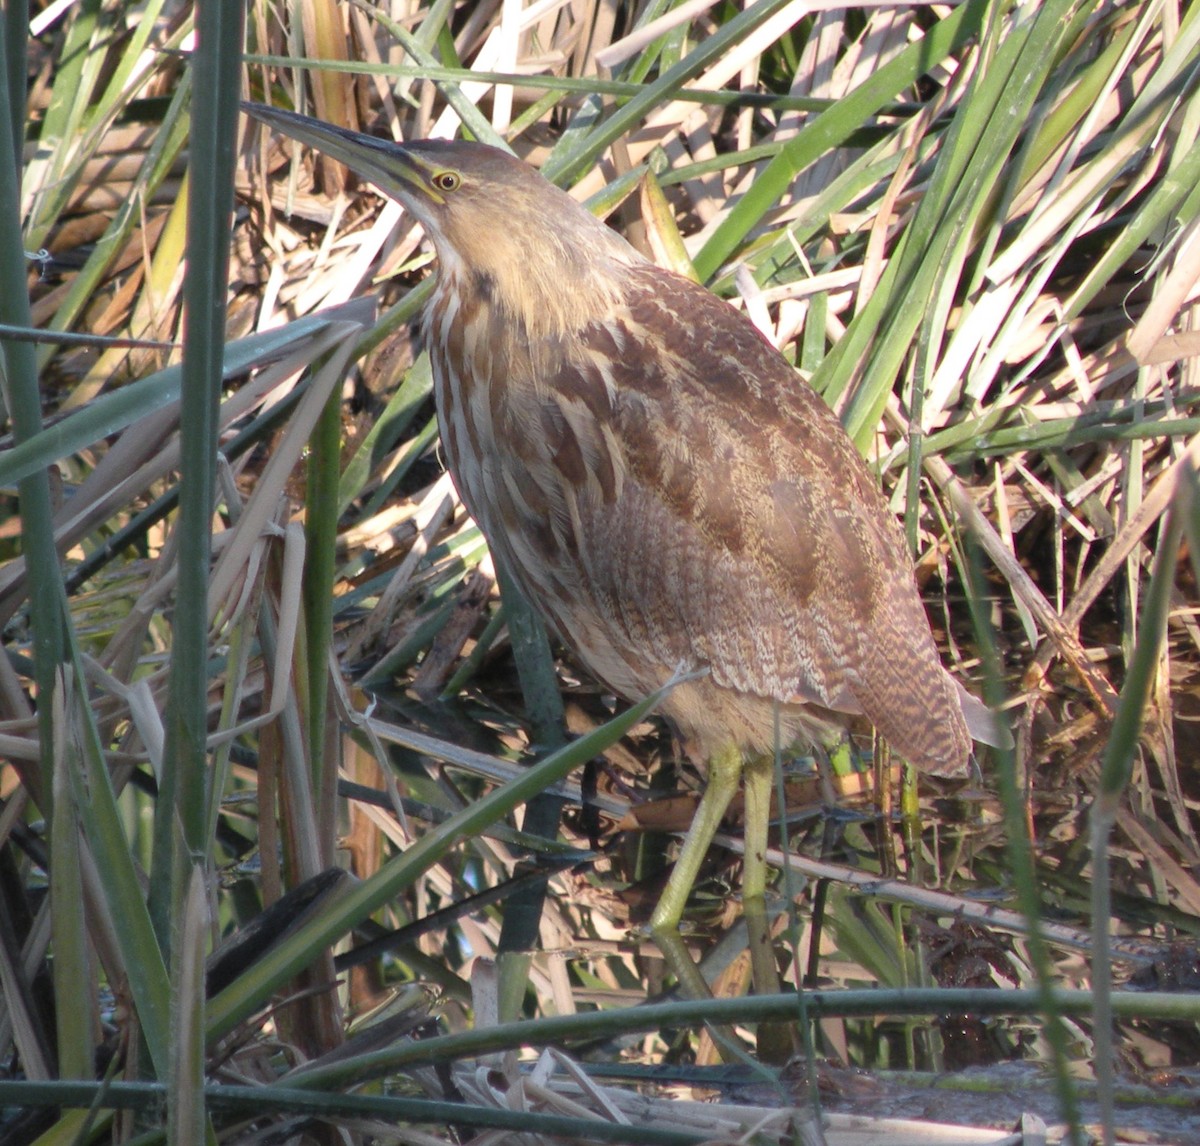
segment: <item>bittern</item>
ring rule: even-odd
[[[463,502],[511,579],[587,669],[622,698],[642,698],[684,670],[689,674],[661,704],[689,754],[709,767],[705,793],[650,926],[657,932],[675,931],[700,865],[748,761],[745,891],[761,894],[771,771],[760,766],[775,745],[826,740],[848,714],[864,714],[893,749],[919,769],[950,777],[966,771],[974,732],[986,740],[991,714],[944,670],[919,596],[903,534],[865,464],[832,411],[744,316],[701,286],[649,262],[619,235],[524,163],[499,149],[475,143],[426,140],[399,145],[288,112],[247,104],[253,117],[351,167],[405,207],[423,225],[441,268],[423,320],[445,457]]]

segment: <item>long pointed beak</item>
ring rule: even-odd
[[[388,195],[407,206],[415,200],[439,200],[428,184],[422,165],[400,145],[346,129],[300,114],[243,100],[241,107],[246,113],[268,126],[337,160],[375,184]]]

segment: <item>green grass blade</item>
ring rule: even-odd
[[[695,268],[702,281],[708,281],[732,255],[749,232],[777,202],[797,175],[817,158],[846,140],[877,112],[941,60],[979,33],[987,0],[969,0],[930,28],[919,42],[913,44],[875,73],[873,77],[813,120],[782,147],[694,258]]]
[[[304,526],[306,555],[303,574],[303,593],[305,636],[305,660],[307,667],[307,737],[314,793],[327,790],[319,775],[328,768],[337,769],[337,758],[328,756],[325,745],[329,658],[332,641],[340,469],[342,410],[341,386],[335,385],[326,401],[310,443],[305,494],[306,506]]]
[[[1073,5],[1070,0],[1056,0],[1039,8],[1038,15],[1022,28],[1007,31],[991,59],[981,62],[945,141],[931,185],[902,241],[890,260],[881,285],[840,344],[819,367],[813,384],[836,398],[854,382],[853,396],[842,418],[849,434],[864,449],[873,433],[919,325],[938,313],[935,300],[943,297],[957,279],[976,226],[993,204],[992,195],[1029,112],[1057,58],[1059,43],[1074,31],[1067,17]],[[823,379],[830,372],[838,375],[836,384]],[[942,338],[929,335],[931,347]]]
[[[120,923],[115,932],[139,1024],[148,1047],[155,1076],[161,1079],[169,1078],[170,1050],[170,986],[162,951],[154,931],[102,747],[93,712],[77,692],[69,717],[71,739],[68,758],[72,763],[70,774],[74,802],[101,880],[109,915]],[[75,681],[84,681],[79,650],[72,647],[72,671]]]
[[[668,100],[695,75],[783,7],[789,0],[759,0],[719,28],[716,32],[700,41],[686,57],[634,96],[618,110],[593,127],[579,146],[565,150],[561,141],[542,167],[542,173],[552,181],[565,184],[580,176],[594,164],[604,150],[641,120],[655,107]]]
[[[1061,1111],[1070,1128],[1072,1140],[1078,1146],[1082,1143],[1078,1103],[1071,1076],[1067,1032],[1064,1026],[1060,995],[1054,988],[1054,970],[1047,943],[1040,932],[1039,923],[1044,914],[1040,887],[1033,857],[1033,847],[1026,828],[1025,803],[1018,782],[1015,750],[998,748],[996,773],[1006,829],[1006,851],[1011,879],[1019,908],[1029,922],[1028,946],[1036,977],[1036,992],[1043,1030],[1050,1046]],[[967,552],[968,600],[985,674],[985,700],[995,711],[1001,706],[1000,683],[1002,675],[991,623],[984,610],[985,595],[981,590],[983,582],[975,549]]]
[[[1165,635],[1185,514],[1196,515],[1195,473],[1187,467],[1156,550],[1154,565],[1138,626],[1138,635],[1101,765],[1100,780],[1092,812],[1090,834],[1093,863],[1092,903],[1094,947],[1092,954],[1092,982],[1096,998],[1094,1014],[1095,1068],[1099,1089],[1101,1119],[1107,1141],[1113,1141],[1114,1108],[1112,1095],[1116,1074],[1113,1034],[1113,983],[1109,926],[1112,910],[1108,841],[1132,773],[1152,685],[1159,668],[1160,649]]]
[[[51,885],[53,961],[59,1076],[66,1078],[91,1078],[95,1073],[92,1025],[96,1018],[95,977],[90,973],[78,826],[70,788],[70,769],[62,735],[56,739],[54,807],[64,814],[56,815],[51,824]],[[60,672],[55,693],[55,723],[61,734],[68,726],[68,713],[72,705],[66,701],[65,680]]]
[[[210,796],[207,742],[209,587],[219,412],[226,336],[226,307],[245,6],[206,1],[196,7],[197,45],[193,60],[195,77],[190,125],[189,184],[186,272],[183,287],[185,318],[181,389],[181,479],[176,601],[173,617],[166,737],[154,824],[154,845],[150,906],[161,915],[170,904],[170,941],[181,945],[170,957],[173,978],[168,1135],[175,1142],[199,1142],[205,1134],[204,1065],[205,998],[202,986],[208,929],[200,925],[195,913],[205,907],[210,858],[207,831]]]
[[[13,483],[125,429],[143,417],[179,401],[182,391],[182,367],[173,365],[97,398],[87,405],[0,454],[0,485]],[[339,318],[333,311],[299,319],[289,324],[229,343],[225,348],[222,377],[229,380],[302,348],[306,342],[319,340]]]
[[[174,92],[162,124],[139,171],[135,189],[122,204],[89,256],[84,266],[67,288],[66,296],[56,308],[48,327],[51,331],[71,329],[94,295],[114,261],[124,248],[141,218],[141,204],[166,177],[187,139],[187,107],[191,84],[190,72],[186,72]],[[41,354],[42,365],[49,359],[51,351],[47,350]]]
[[[55,729],[53,719],[55,683],[64,654],[61,572],[54,540],[50,489],[46,470],[40,469],[23,478],[19,484],[22,548],[32,580],[30,585],[35,671],[38,688],[38,718],[41,741],[41,791],[35,794],[47,816],[53,815],[49,804],[53,783]],[[32,326],[30,302],[26,287],[28,273],[20,222],[20,129],[14,133],[13,125],[23,122],[24,92],[20,104],[10,104],[11,83],[0,85],[0,281],[7,285],[0,293],[0,323],[22,327]],[[14,438],[19,443],[35,436],[42,429],[41,398],[33,343],[8,340],[0,342],[0,391],[11,417]],[[7,61],[24,57],[8,40],[12,10],[6,10],[0,21],[0,57]]]

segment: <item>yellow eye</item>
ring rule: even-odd
[[[432,181],[435,187],[444,192],[452,192],[458,189],[461,184],[461,177],[457,172],[451,171],[443,171],[434,175]]]

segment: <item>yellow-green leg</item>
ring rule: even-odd
[[[765,859],[769,832],[773,761],[769,756],[759,755],[746,761],[744,768],[744,826],[743,911],[747,929],[754,991],[759,994],[778,994],[782,989],[777,967],[766,908],[767,867]],[[787,1023],[762,1023],[758,1030],[758,1056],[763,1062],[786,1063],[794,1052],[793,1027]]]
[[[725,812],[744,775],[745,783],[745,850],[743,876],[743,904],[748,932],[754,988],[759,994],[776,993],[780,990],[765,908],[767,866],[765,856],[768,841],[773,764],[770,757],[758,756],[744,762],[741,753],[731,745],[710,757],[707,785],[671,876],[651,918],[650,927],[656,943],[685,995],[694,998],[706,998],[710,993],[698,969],[688,953],[678,930],[690,893]],[[759,1030],[759,1055],[766,1062],[786,1062],[793,1050],[790,1026],[764,1023]],[[742,1057],[731,1030],[711,1031],[725,1061],[736,1061]]]
[[[656,937],[662,932],[675,932],[682,918],[688,898],[716,832],[741,779],[743,761],[740,751],[732,744],[713,753],[708,763],[708,777],[705,790],[672,873],[651,918],[650,927]]]
[[[764,858],[768,843],[773,765],[771,757],[759,755],[748,759],[744,766],[744,845],[743,902],[753,899],[765,901],[767,865]]]
[[[650,929],[667,965],[685,996],[695,999],[711,998],[711,992],[688,952],[678,930],[689,896],[716,832],[741,779],[742,755],[731,745],[713,754],[709,761],[706,787],[669,880],[651,918]],[[725,1062],[736,1062],[743,1058],[732,1030],[709,1026],[709,1030]]]

